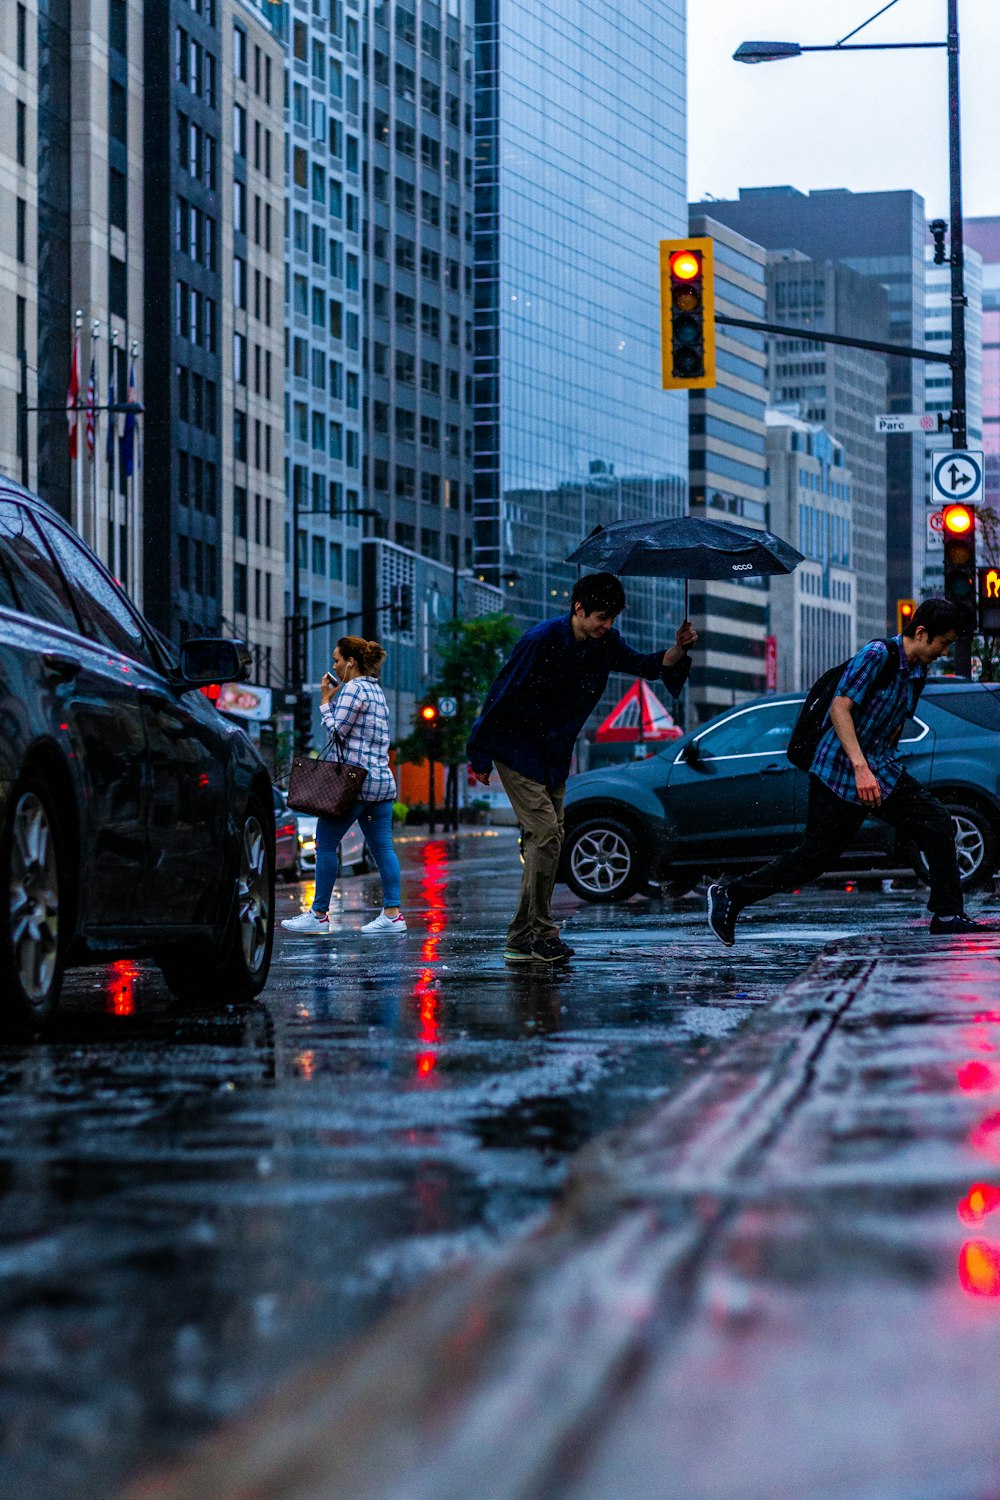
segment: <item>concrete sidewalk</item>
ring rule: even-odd
[[[1000,937],[937,940],[914,928],[832,949],[658,1112],[581,1153],[567,1192],[544,1222],[492,1260],[445,1272],[347,1354],[303,1374],[263,1408],[219,1434],[180,1468],[134,1485],[129,1500],[526,1500],[986,1500],[1000,1492]]]

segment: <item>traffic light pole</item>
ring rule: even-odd
[[[961,179],[961,156],[958,0],[948,0],[948,85],[949,133],[951,312],[951,350],[952,396],[951,425],[953,449],[965,449],[967,445],[967,362],[965,310],[967,302],[964,280],[964,234]],[[953,658],[956,674],[971,678],[972,638],[964,636],[954,643]],[[973,578],[977,577],[973,555]]]

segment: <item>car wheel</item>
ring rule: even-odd
[[[221,943],[211,948],[199,944],[196,951],[169,951],[160,956],[160,967],[173,994],[188,1004],[209,1005],[254,999],[263,990],[269,971],[274,933],[274,887],[273,844],[265,837],[266,812],[255,800],[251,800],[245,813],[240,843],[239,866],[231,913]]]
[[[10,797],[8,817],[0,845],[0,868],[4,891],[8,893],[0,918],[0,987],[7,1001],[4,1019],[18,1029],[37,1027],[51,1016],[57,1005],[62,981],[65,935],[60,925],[60,906],[65,904],[65,861],[59,822],[48,793],[40,784],[28,781],[14,787]]]
[[[567,837],[565,852],[566,881],[575,894],[591,902],[611,902],[624,900],[638,889],[645,879],[645,864],[639,842],[633,830],[625,823],[608,818],[590,820],[575,827]]]
[[[950,814],[955,831],[956,849],[962,886],[969,889],[989,881],[995,867],[996,839],[990,823],[978,810],[961,803],[948,801],[945,805]],[[918,877],[926,883],[930,877],[923,853],[915,849],[913,867]]]

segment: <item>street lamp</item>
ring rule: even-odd
[[[967,444],[967,397],[963,219],[962,214],[959,70],[958,0],[947,0],[948,32],[946,41],[935,42],[865,43],[845,44],[898,1],[890,1],[834,45],[804,45],[794,42],[749,41],[742,44],[733,55],[736,61],[752,64],[779,61],[809,52],[828,52],[947,49],[948,67],[950,227],[951,305],[951,351],[949,359],[952,381],[952,407],[949,420],[953,449],[964,449]],[[967,676],[971,671],[971,642],[963,639],[955,644],[955,669]],[[943,262],[940,222],[935,237],[935,261]]]
[[[961,187],[958,0],[948,0],[948,40],[938,42],[846,43],[897,2],[890,0],[887,4],[835,44],[810,45],[781,41],[750,41],[742,43],[733,55],[736,61],[751,64],[780,61],[810,52],[831,52],[948,49],[949,161],[951,215],[951,338],[952,407],[949,424],[955,449],[965,449],[967,442],[966,343],[965,332],[964,246]]]

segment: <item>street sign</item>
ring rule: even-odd
[[[946,450],[934,456],[932,475],[934,501],[973,503],[983,490],[983,462],[984,456],[982,451]]]
[[[456,716],[458,710],[457,699],[453,697],[440,697],[437,703],[438,713],[441,718],[451,718]]]
[[[936,415],[907,413],[884,414],[875,416],[875,433],[936,433],[939,429]]]
[[[943,512],[938,510],[928,513],[926,517],[926,546],[930,549],[938,549],[943,548],[943,538],[944,534],[943,521]]]

